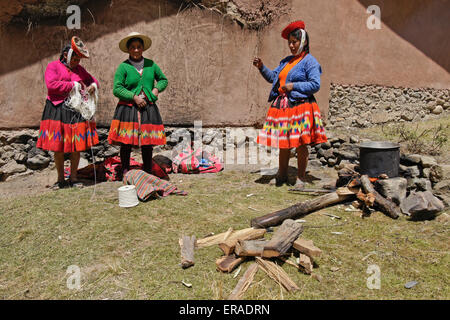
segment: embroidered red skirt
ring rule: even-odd
[[[288,148],[296,148],[302,145],[312,145],[326,142],[327,139],[321,118],[320,110],[313,96],[292,104],[285,95],[279,95],[270,107],[263,128],[258,135],[257,142],[260,144],[281,149]]]
[[[67,107],[63,102],[55,106],[51,101],[47,99],[42,118],[36,146],[42,149],[57,152],[62,152],[69,153],[79,151],[83,151],[99,143],[99,139],[97,133],[95,121],[87,121],[77,112]]]
[[[110,128],[109,132],[108,141],[111,144],[126,144],[135,146],[150,145],[166,145],[166,138],[162,119],[156,104],[147,104],[144,108],[139,108],[135,105],[131,106],[119,103],[116,108]]]

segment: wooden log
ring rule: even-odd
[[[308,274],[311,274],[313,267],[313,263],[310,257],[304,254],[300,254],[299,259],[299,265],[303,267],[305,272]]]
[[[194,259],[194,250],[196,239],[195,235],[191,236],[193,237],[185,236],[178,240],[181,248],[181,265],[183,269],[185,269],[195,264]]]
[[[228,300],[241,300],[244,293],[249,287],[254,277],[258,270],[258,265],[257,263],[253,263],[246,271],[244,274],[238,282],[236,286],[233,290],[228,298]]]
[[[227,256],[223,256],[216,260],[216,266],[218,270],[224,272],[228,272],[228,273],[232,271],[241,263],[246,259],[242,257],[238,257],[234,254]]]
[[[302,239],[304,238],[299,238],[293,242],[293,247],[301,253],[305,254],[310,257],[319,257],[322,253],[321,249],[317,248],[314,244],[312,240]]]
[[[256,256],[256,260],[262,270],[269,275],[270,279],[271,278],[289,292],[296,290],[299,290],[299,287],[292,281],[284,270],[279,266],[273,262]]]
[[[310,213],[328,206],[349,200],[355,196],[354,194],[338,194],[337,192],[333,192],[316,198],[299,203],[287,208],[255,218],[251,220],[251,226],[258,228],[266,228],[272,226],[276,226],[280,224],[287,219],[297,219],[302,217]]]
[[[262,257],[270,258],[271,257],[276,257],[285,254],[292,247],[292,243],[296,240],[303,230],[302,224],[298,223],[291,219],[286,219],[282,224],[275,232],[272,238],[263,249]]]
[[[230,237],[225,242],[219,243],[219,246],[226,256],[232,254],[238,241],[247,240],[252,240],[262,238],[266,232],[266,229],[257,229],[249,228],[248,232],[238,234],[234,236],[235,235],[230,235]]]
[[[196,248],[201,248],[219,244],[229,240],[238,239],[242,239],[250,235],[259,234],[259,232],[264,232],[260,229],[251,227],[245,229],[233,231],[232,227],[226,232],[197,240]],[[259,230],[256,233],[255,230]]]
[[[236,245],[235,250],[235,252],[237,256],[262,256],[262,253],[265,245],[267,245],[268,241],[266,240],[251,240],[243,241],[239,240]]]
[[[393,219],[397,219],[400,215],[400,210],[396,204],[380,195],[375,189],[369,179],[368,175],[364,175],[360,177],[363,190],[368,194],[371,194],[375,196],[375,204],[379,207],[382,212],[386,214]]]

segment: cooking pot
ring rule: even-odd
[[[370,177],[377,177],[381,174],[386,174],[389,178],[398,177],[400,158],[400,146],[395,143],[384,141],[370,141],[366,142],[362,142],[359,146],[360,150],[360,174],[366,174]]]

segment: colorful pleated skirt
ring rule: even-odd
[[[302,145],[313,145],[326,142],[327,140],[321,117],[320,110],[313,95],[312,96],[295,103],[290,102],[286,95],[280,95],[274,100],[269,109],[263,128],[260,132],[257,139],[257,143],[267,146],[276,148],[285,149],[296,148]]]
[[[116,108],[110,128],[109,132],[108,141],[111,144],[124,144],[131,145],[136,147],[146,145],[166,145],[166,137],[163,124],[162,119],[156,104],[147,104],[144,108],[139,108],[135,105],[127,105],[119,102]]]
[[[50,151],[69,153],[73,152],[84,151],[99,143],[99,140],[96,128],[96,124],[94,120],[87,121],[82,117],[80,113],[67,107],[64,102],[54,105],[51,101],[47,99],[40,125],[37,143],[38,148]]]

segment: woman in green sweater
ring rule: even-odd
[[[155,103],[159,95],[168,85],[167,79],[157,64],[153,61],[143,57],[142,53],[151,46],[151,39],[144,35],[133,32],[119,42],[119,48],[124,52],[129,54],[129,58],[121,63],[115,72],[113,94],[119,99],[110,128],[108,139],[110,144],[119,144],[123,175],[130,169],[130,156],[132,147],[141,147],[144,169],[148,173],[152,173],[152,161],[153,145],[166,145],[166,139],[163,123],[158,109]]]

